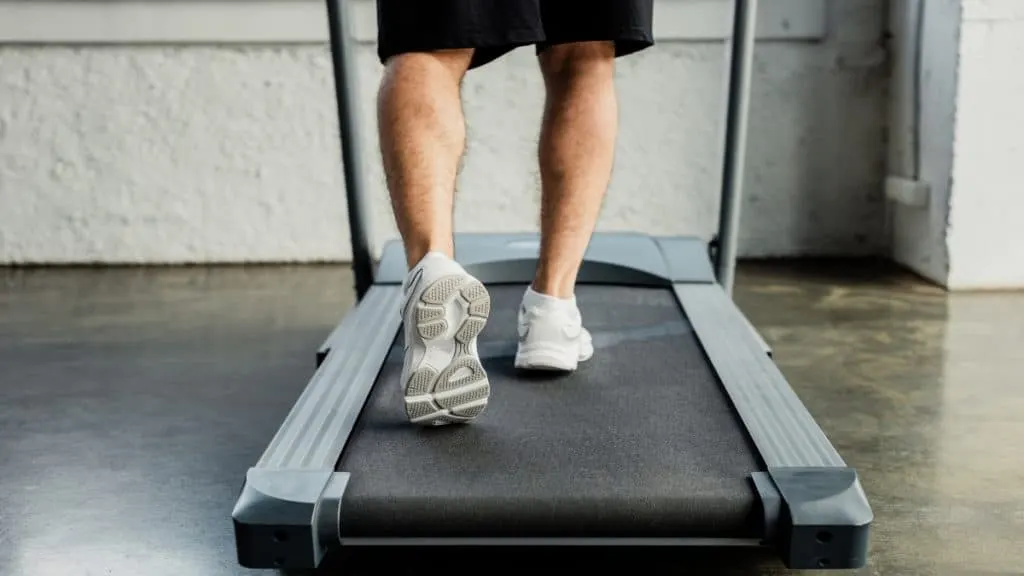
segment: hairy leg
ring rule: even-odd
[[[466,134],[460,92],[462,80],[471,62],[473,51],[469,49],[398,55],[388,60],[378,96],[379,140],[386,177],[398,229],[403,240],[410,269],[428,253],[434,251],[453,256],[453,212],[454,192],[459,163],[464,150]]]
[[[604,196],[611,177],[618,124],[614,74],[615,46],[610,42],[587,42],[552,46],[540,54],[540,62],[545,81],[547,97],[539,148],[540,173],[542,182],[541,241],[540,264],[532,287],[538,292],[559,298],[572,298],[579,268],[599,216]]]

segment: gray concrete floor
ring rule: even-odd
[[[0,270],[0,575],[214,575],[250,573],[235,565],[230,512],[246,468],[255,461],[309,377],[315,349],[351,303],[351,276],[340,267],[145,270]],[[1022,574],[1024,562],[1015,551],[1024,540],[1024,422],[1024,293],[947,295],[889,267],[859,263],[749,264],[742,268],[736,300],[774,348],[782,370],[848,462],[859,470],[876,515],[868,574]],[[781,571],[775,562],[746,554],[705,552],[678,556],[642,552],[630,555],[655,573],[768,574]],[[437,562],[414,556],[350,559],[373,573],[394,574],[403,561],[411,574]],[[520,554],[489,555],[490,566],[537,565]],[[621,555],[605,549],[588,556],[599,574]],[[578,554],[565,558],[581,570],[587,564]],[[468,567],[466,558],[449,559]]]

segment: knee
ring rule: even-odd
[[[599,41],[562,44],[549,47],[542,52],[539,57],[541,69],[547,83],[555,85],[563,85],[587,79],[609,79],[614,75],[615,46],[613,42]]]
[[[465,75],[470,65],[473,55],[473,49],[458,49],[426,52],[411,52],[399,54],[392,56],[384,63],[385,69],[385,79],[393,79],[403,77],[427,77],[441,75],[450,77],[460,82]]]

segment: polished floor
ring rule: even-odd
[[[341,267],[144,270],[0,270],[0,574],[7,576],[132,576],[249,574],[235,564],[230,512],[246,468],[255,461],[310,375],[314,350],[351,303],[351,276]],[[946,294],[888,266],[858,263],[750,264],[742,269],[736,300],[775,349],[777,360],[799,394],[849,463],[859,470],[876,515],[868,574],[907,576],[931,574],[1024,574],[1024,446],[1024,293]],[[651,574],[776,574],[780,566],[755,554],[729,552],[674,554],[609,550],[559,554],[578,571],[621,573],[626,560]],[[482,553],[392,553],[333,558],[325,574],[346,569],[373,574],[422,573],[438,566],[530,570],[550,565],[552,558],[525,551],[489,551]]]

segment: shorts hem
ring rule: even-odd
[[[616,43],[616,57],[623,57],[641,51],[656,44],[653,37],[645,28],[632,28],[626,30],[618,31],[613,34],[603,34],[599,33],[589,34],[583,34],[567,38],[560,38],[556,40],[546,40],[537,44],[537,52],[541,53],[546,49],[553,46],[582,42],[598,42],[607,41]]]
[[[381,64],[386,64],[389,59],[402,54],[435,52],[443,50],[458,50],[473,49],[475,53],[470,68],[475,68],[519,47],[538,44],[546,40],[543,31],[531,29],[519,29],[505,32],[501,37],[469,35],[441,40],[435,39],[394,43],[378,41],[378,57]]]

